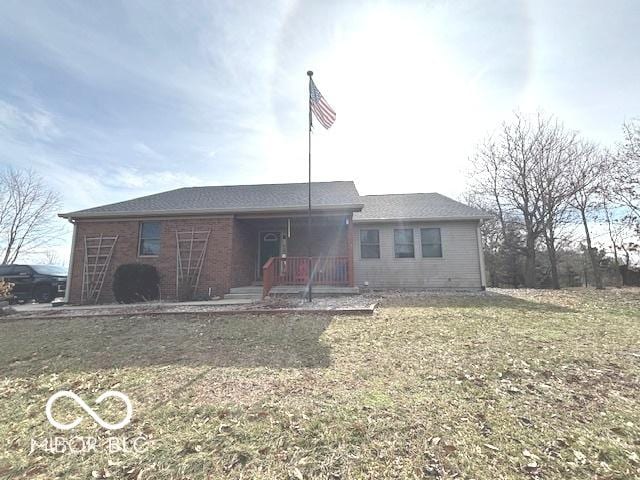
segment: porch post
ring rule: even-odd
[[[353,238],[354,234],[353,223],[353,214],[347,217],[348,224],[347,229],[347,238],[348,260],[348,283],[350,287],[355,287],[354,274],[354,257]]]

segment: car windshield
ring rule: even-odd
[[[67,268],[59,266],[51,265],[32,265],[33,270],[40,274],[59,276],[67,276]]]

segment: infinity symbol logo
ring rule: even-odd
[[[82,422],[82,416],[67,424],[60,423],[53,418],[51,410],[55,401],[62,397],[66,397],[72,399],[102,427],[109,430],[116,430],[124,427],[130,422],[133,411],[132,403],[126,395],[118,391],[110,391],[103,392],[96,400],[97,405],[107,398],[115,397],[120,399],[125,403],[127,411],[125,418],[119,422],[114,424],[106,422],[74,392],[70,391],[60,391],[51,396],[47,401],[45,411],[47,418],[54,427],[63,430],[70,430]]]

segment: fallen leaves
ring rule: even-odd
[[[5,324],[0,339],[0,411],[22,412],[19,418],[0,423],[0,437],[5,439],[11,465],[25,465],[22,475],[33,478],[54,478],[56,473],[42,462],[55,462],[70,477],[145,479],[194,478],[288,478],[292,480],[327,478],[640,478],[640,442],[637,358],[627,352],[638,352],[639,332],[631,310],[640,310],[640,290],[626,299],[628,312],[608,302],[608,293],[562,291],[562,295],[544,292],[517,292],[517,296],[421,294],[389,300],[373,317],[327,319],[265,316],[209,319],[204,318],[93,320],[105,337],[84,321],[39,323]],[[139,458],[125,455],[107,466],[94,455],[71,460],[21,455],[24,438],[45,427],[42,408],[49,394],[65,385],[95,393],[118,383],[120,390],[132,394],[136,402],[134,428],[151,429],[157,443]],[[596,317],[583,312],[582,300],[601,303]],[[104,350],[95,338],[109,338]]]
[[[573,454],[577,463],[581,464],[585,464],[586,462],[586,457],[581,451],[577,450],[573,450]]]

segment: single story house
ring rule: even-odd
[[[154,265],[161,274],[161,298],[169,300],[191,297],[201,298],[223,295],[240,287],[260,285],[265,294],[282,287],[304,289],[312,275],[314,285],[350,289],[365,286],[372,288],[485,288],[480,222],[488,217],[486,213],[436,193],[402,194],[360,196],[353,181],[313,182],[311,186],[312,209],[311,236],[307,234],[308,183],[196,187],[183,188],[89,209],[60,214],[74,225],[69,275],[67,285],[67,301],[73,304],[112,302],[113,298],[111,281],[118,264],[139,262]]]

